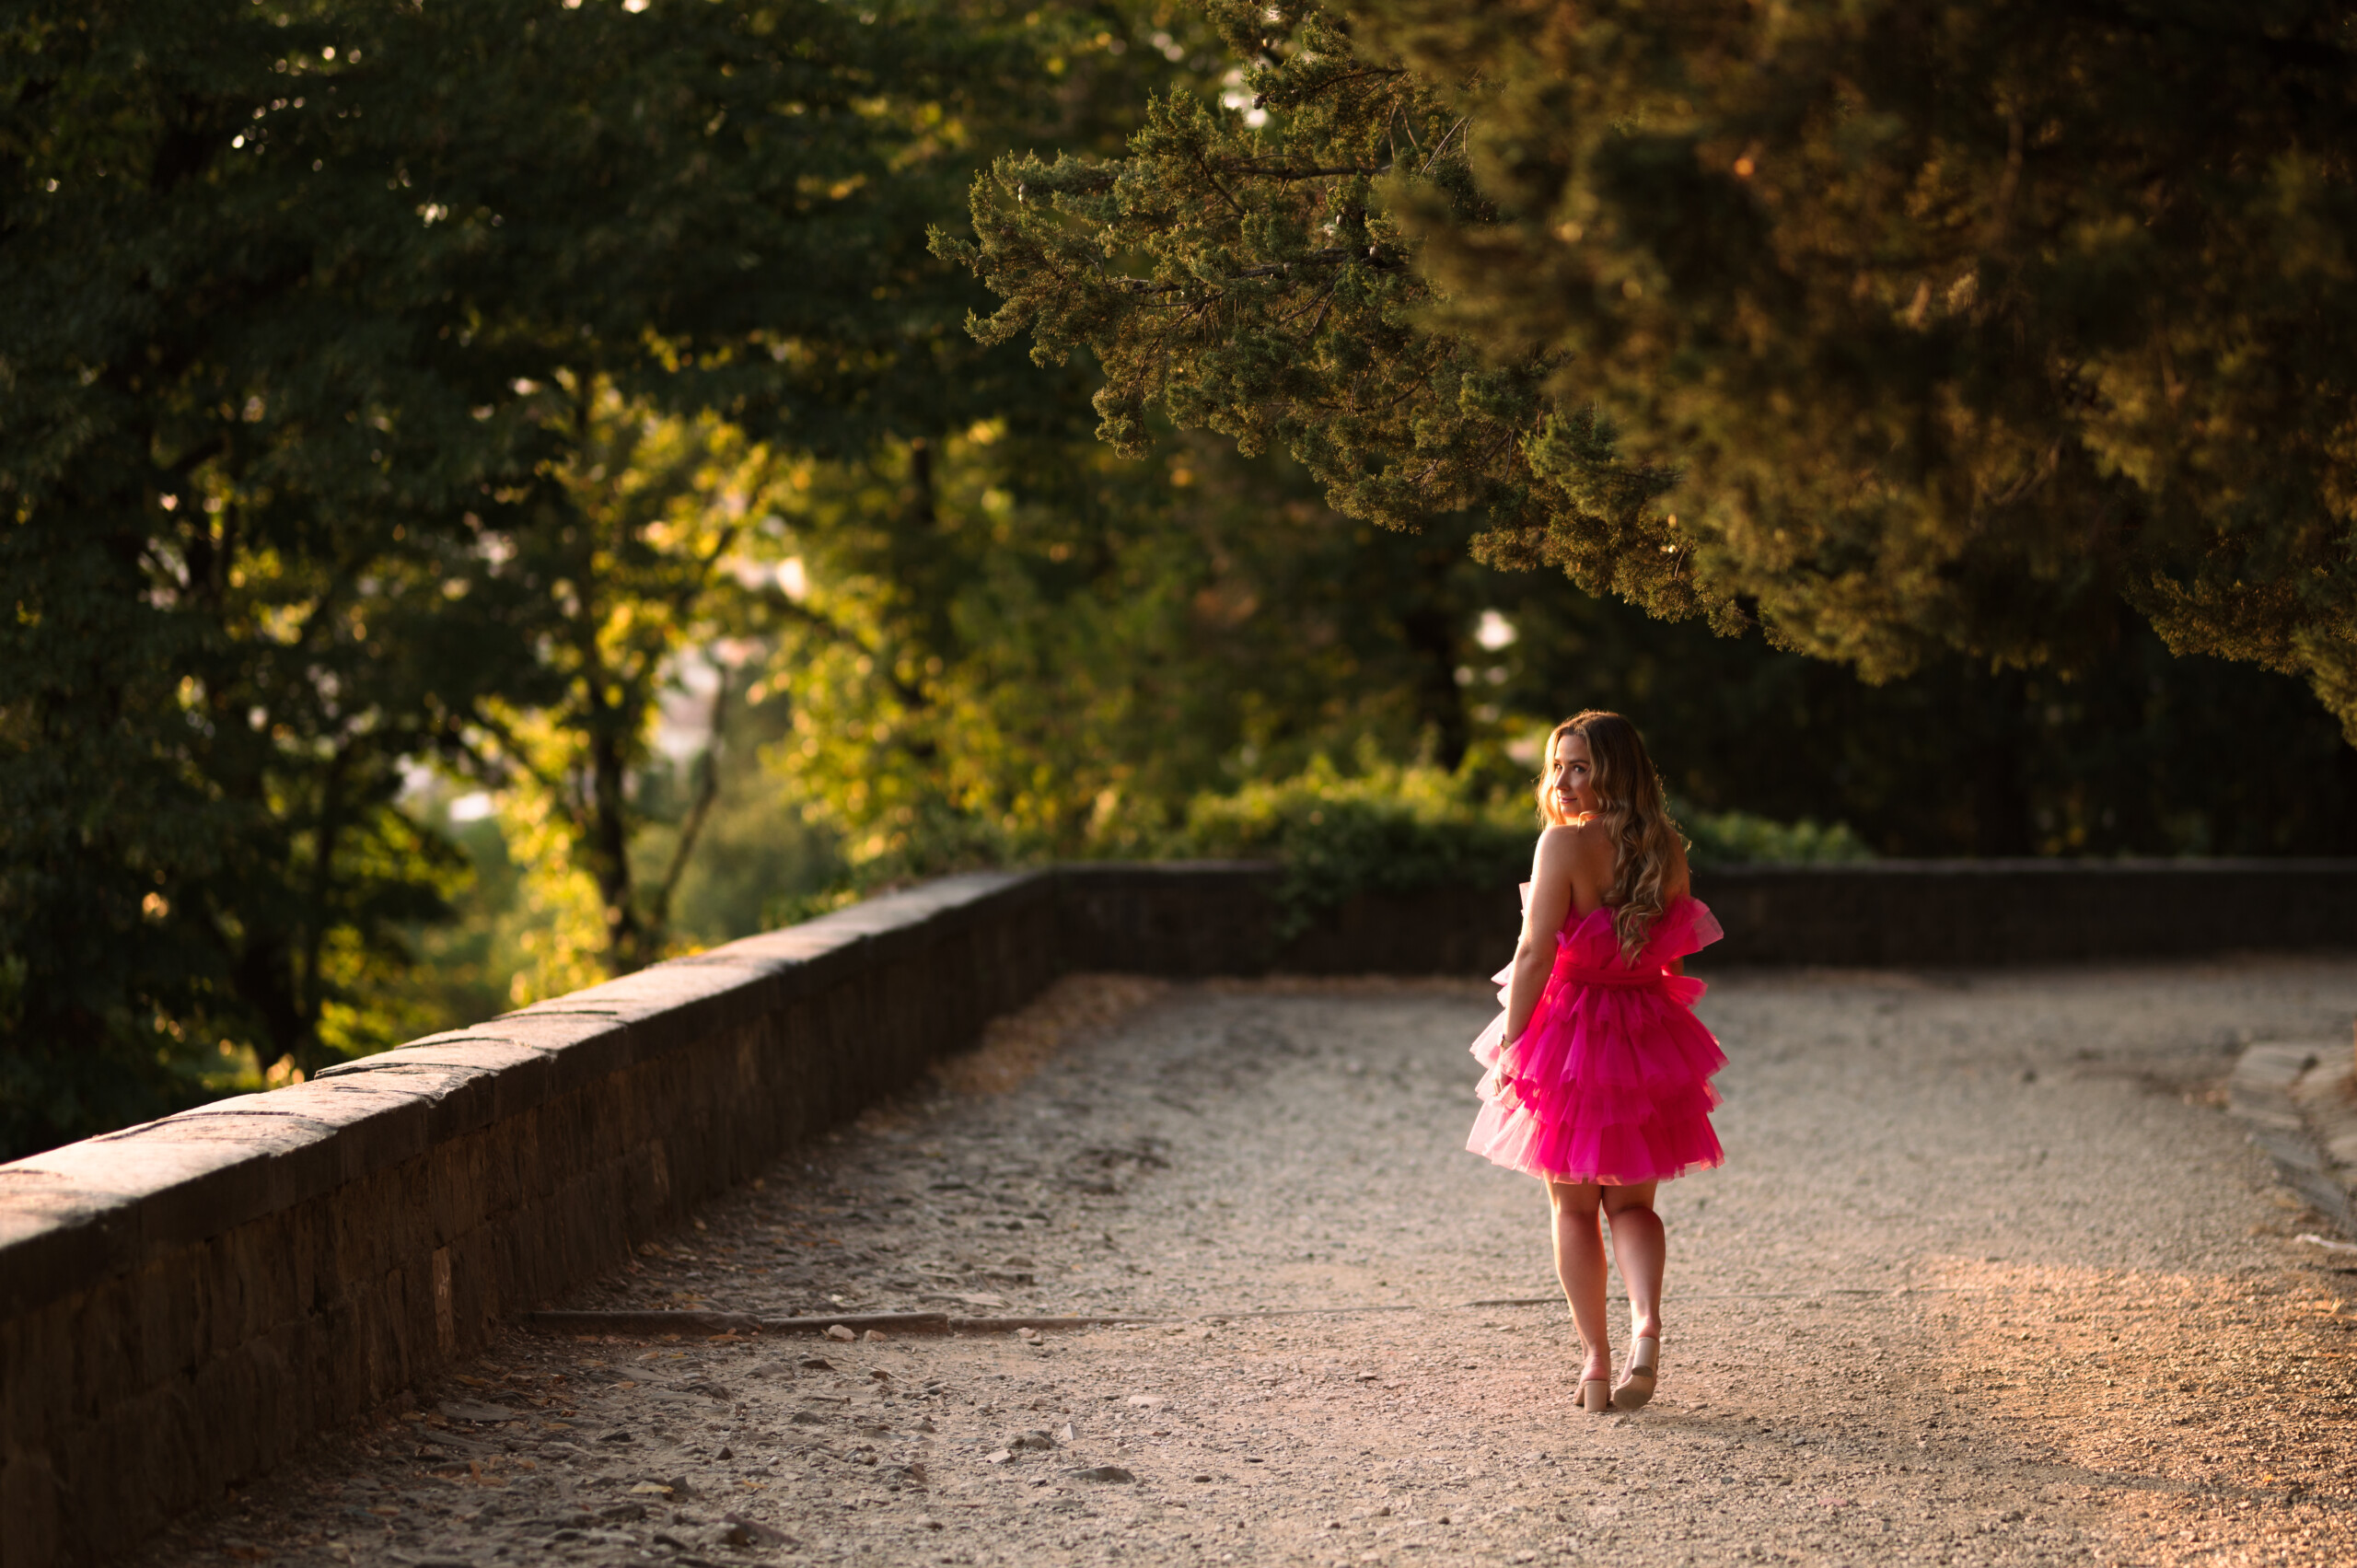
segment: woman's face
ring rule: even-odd
[[[1549,792],[1559,814],[1568,819],[1602,811],[1604,805],[1594,785],[1594,764],[1588,742],[1583,734],[1568,733],[1558,738],[1550,763]]]

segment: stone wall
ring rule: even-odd
[[[1411,899],[1357,898],[1282,944],[1270,865],[1078,865],[951,877],[343,1065],[306,1085],[234,1099],[0,1167],[0,1568],[92,1562],[131,1545],[171,1516],[269,1468],[309,1437],[398,1400],[434,1367],[481,1347],[497,1322],[618,1267],[633,1246],[800,1141],[895,1090],[1070,969],[1190,976],[1266,970],[1488,974],[1509,958],[1517,918],[1512,889],[1442,889]],[[1730,930],[1721,962],[1927,965],[2357,947],[2357,863],[1900,865],[1721,870],[1697,879]]]
[[[102,1558],[330,1429],[397,1399],[429,1369],[481,1346],[494,1322],[621,1264],[632,1246],[797,1142],[917,1076],[935,1055],[971,1040],[986,1018],[1021,1005],[1061,969],[1054,875],[952,877],[342,1066],[301,1086],[232,1099],[0,1167],[0,1565],[26,1568]]]

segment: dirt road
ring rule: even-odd
[[[2316,1228],[2220,1107],[2234,1052],[2248,1038],[2350,1040],[2357,963],[2255,962],[2026,973],[1724,976],[1701,1008],[1732,1056],[1720,1124],[1730,1165],[1663,1189],[1671,1262],[1662,1393],[1639,1415],[1588,1418],[1573,1408],[1577,1357],[1565,1315],[1555,1296],[1538,1187],[1462,1154],[1476,1069],[1463,1049],[1493,1005],[1474,986],[1072,983],[936,1086],[779,1167],[569,1307],[1161,1315],[1187,1321],[1011,1338],[574,1340],[516,1334],[415,1411],[339,1439],[141,1554],[157,1565],[238,1559],[308,1564],[681,1563],[2352,1563],[2357,1547],[2357,1257],[2295,1238]],[[1061,1029],[1072,1043],[1025,1077]]]

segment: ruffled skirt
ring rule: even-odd
[[[1477,1088],[1482,1103],[1467,1147],[1501,1166],[1558,1181],[1632,1186],[1723,1164],[1724,1156],[1709,1117],[1721,1099],[1710,1080],[1727,1062],[1715,1039],[1689,1008],[1704,988],[1697,980],[1665,975],[1605,983],[1578,978],[1575,965],[1559,962],[1523,1035],[1510,1051],[1503,1048],[1504,1014],[1472,1045],[1473,1053],[1489,1070]]]

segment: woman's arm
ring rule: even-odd
[[[1550,827],[1543,830],[1535,848],[1529,892],[1526,900],[1523,926],[1512,965],[1506,999],[1505,1040],[1516,1040],[1527,1025],[1553,965],[1555,935],[1568,916],[1572,903],[1568,829]]]
[[[1534,1012],[1555,960],[1556,937],[1577,904],[1589,912],[1599,903],[1608,884],[1611,851],[1600,824],[1584,823],[1549,827],[1542,832],[1535,850],[1530,890],[1507,992],[1505,1040],[1518,1040]],[[1599,852],[1602,857],[1602,879],[1596,876]]]

